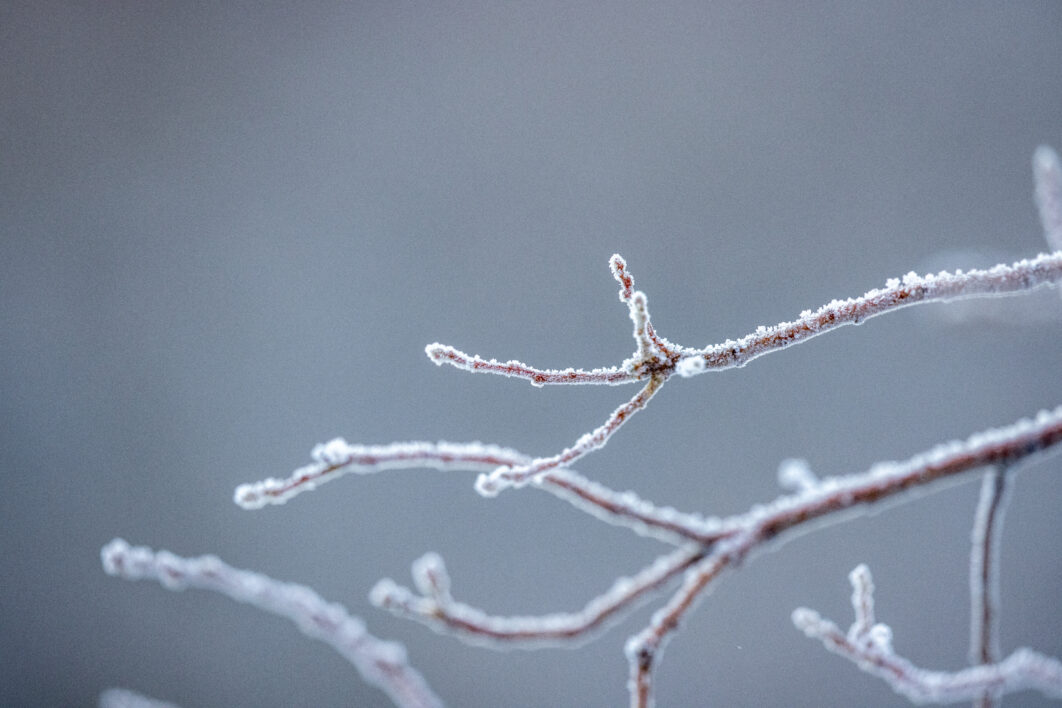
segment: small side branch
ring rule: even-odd
[[[847,633],[814,611],[806,608],[795,609],[792,617],[794,624],[809,637],[820,640],[827,649],[849,659],[862,670],[884,679],[894,690],[914,703],[945,704],[979,699],[986,694],[995,695],[1033,689],[1053,698],[1062,698],[1062,662],[1028,649],[1019,649],[1002,661],[953,672],[932,671],[918,667],[892,650],[892,631],[887,625],[875,622],[873,615],[873,585],[869,569],[861,564],[850,575],[853,591],[852,603],[855,613],[855,621]]]
[[[569,645],[583,640],[623,612],[633,608],[640,600],[704,557],[705,550],[697,546],[687,546],[659,558],[634,576],[618,578],[609,590],[593,599],[580,611],[539,616],[502,617],[489,615],[482,610],[454,600],[450,593],[450,580],[441,557],[433,553],[427,554],[413,564],[412,573],[419,595],[389,579],[380,580],[369,595],[374,605],[387,609],[401,617],[418,621],[442,633],[452,634],[470,643],[530,648],[546,645]]]
[[[973,665],[988,665],[998,661],[999,550],[1007,493],[1007,476],[1005,468],[995,467],[985,474],[983,481],[973,529],[970,565],[971,629],[970,659]],[[998,696],[987,693],[974,702],[975,708],[992,708],[998,703]]]
[[[588,370],[571,368],[561,369],[545,369],[533,367],[515,360],[502,362],[495,359],[485,359],[476,355],[471,355],[450,346],[437,343],[432,343],[425,348],[425,352],[436,365],[448,364],[457,368],[474,373],[488,373],[527,380],[534,386],[569,384],[615,385],[633,382],[637,379],[627,371],[616,367],[599,368]]]
[[[550,470],[566,466],[593,451],[602,448],[611,436],[633,415],[644,407],[666,380],[667,375],[662,373],[654,373],[645,387],[627,402],[615,410],[603,424],[591,432],[582,436],[571,446],[554,456],[536,459],[528,464],[514,467],[500,467],[489,474],[481,474],[476,482],[476,491],[485,496],[493,496],[506,488],[523,486]]]
[[[381,689],[401,708],[439,708],[443,705],[422,676],[408,664],[404,647],[399,644],[378,639],[369,633],[360,619],[351,615],[340,605],[327,602],[306,586],[281,582],[257,573],[233,568],[214,556],[182,558],[165,551],[155,552],[144,546],[132,547],[122,539],[114,539],[100,551],[104,570],[109,574],[129,580],[152,579],[171,591],[193,588],[215,591],[268,612],[290,619],[307,635],[327,643],[354,665],[365,681]]]

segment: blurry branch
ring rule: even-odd
[[[112,688],[103,691],[99,697],[98,708],[178,708],[175,704],[150,698],[126,689]]]
[[[984,476],[973,528],[970,567],[971,627],[970,661],[974,665],[988,665],[998,661],[999,556],[999,550],[1006,499],[1007,485],[1007,467],[993,467]],[[997,703],[998,696],[987,692],[975,702],[976,708],[993,708]]]
[[[980,701],[987,695],[994,696],[1033,688],[1052,698],[1062,698],[1062,662],[1024,648],[1015,651],[1001,662],[983,664],[954,672],[930,671],[916,666],[893,651],[891,630],[888,625],[875,622],[873,611],[873,584],[869,569],[863,564],[852,571],[849,577],[853,587],[852,603],[855,611],[855,620],[847,633],[812,610],[803,607],[793,611],[793,623],[809,637],[822,641],[826,648],[852,661],[862,670],[882,678],[898,693],[919,704],[929,703],[942,704],[973,700]]]
[[[122,539],[114,539],[101,550],[102,565],[108,574],[131,580],[152,579],[171,591],[195,588],[214,591],[291,620],[305,633],[330,645],[355,666],[364,680],[386,692],[399,708],[437,708],[443,704],[419,674],[407,664],[405,649],[399,644],[380,640],[369,633],[360,619],[349,615],[341,605],[327,602],[308,587],[278,581],[260,574],[233,568],[214,556],[182,558],[165,551],[155,552],[144,546],[132,547]]]
[[[1035,152],[1033,160],[1036,200],[1042,225],[1049,248],[1055,251],[1062,251],[1062,166],[1055,151],[1047,146],[1039,146]]]

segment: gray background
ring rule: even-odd
[[[666,548],[599,522],[533,489],[480,499],[469,476],[420,470],[342,480],[277,508],[247,513],[230,502],[234,486],[304,465],[313,444],[340,434],[353,441],[480,439],[549,455],[601,421],[633,388],[546,388],[431,366],[422,348],[436,339],[473,352],[548,366],[609,366],[630,353],[629,323],[605,264],[613,251],[625,255],[664,336],[694,346],[735,337],[913,270],[991,265],[1045,249],[1031,196],[1030,154],[1041,141],[1062,147],[1062,5],[1055,3],[525,3],[0,3],[0,705],[91,706],[101,688],[119,684],[188,706],[382,705],[385,699],[330,650],[281,621],[215,596],[111,579],[99,569],[98,548],[115,536],[185,554],[216,553],[235,565],[306,583],[365,618],[373,633],[402,641],[438,691],[454,706],[625,705],[624,639],[643,625],[662,596],[580,649],[496,652],[464,644],[371,608],[366,593],[384,575],[408,584],[410,562],[429,549],[447,558],[458,597],[498,614],[571,610]],[[675,381],[580,471],[609,485],[686,509],[726,515],[775,497],[778,461],[803,455],[821,475],[856,471],[1059,404],[1062,303],[1052,291],[1024,299],[899,312],[757,361],[745,369]],[[967,542],[979,485],[969,483],[798,539],[725,578],[670,645],[658,678],[659,705],[899,705],[892,691],[796,632],[788,617],[795,606],[808,605],[848,625],[848,570],[865,560],[876,574],[879,616],[894,626],[897,649],[928,668],[959,668],[967,662]],[[1062,654],[1061,465],[1055,457],[1020,473],[1005,526],[1002,645]],[[1039,696],[1020,694],[1007,705],[1042,705]]]

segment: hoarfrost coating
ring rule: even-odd
[[[879,675],[912,701],[945,703],[972,699],[988,707],[1003,693],[1032,688],[1050,697],[1062,697],[1062,662],[1024,648],[999,661],[994,648],[998,615],[995,591],[998,539],[1009,471],[1062,448],[1062,406],[926,450],[902,461],[876,463],[864,472],[818,478],[803,461],[787,461],[778,469],[778,481],[789,493],[730,517],[714,518],[658,506],[631,492],[618,492],[575,473],[567,465],[603,446],[676,372],[683,376],[742,366],[756,358],[831,330],[918,303],[1016,293],[1062,282],[1062,250],[991,268],[889,278],[885,288],[802,312],[796,321],[757,327],[747,336],[697,350],[674,344],[656,333],[644,292],[636,290],[627,263],[616,254],[608,262],[633,325],[634,353],[619,366],[595,369],[538,369],[513,360],[502,363],[434,343],[425,350],[436,364],[526,379],[534,385],[643,383],[642,388],[598,426],[555,455],[533,457],[511,449],[478,443],[414,442],[355,446],[338,438],[312,449],[312,462],[288,477],[239,486],[236,503],[251,509],[278,502],[349,472],[364,474],[413,466],[479,472],[475,489],[489,497],[506,488],[532,487],[547,491],[598,518],[676,546],[629,576],[622,576],[578,610],[534,616],[500,616],[455,600],[443,557],[430,552],[411,564],[415,592],[388,579],[380,580],[369,595],[374,604],[466,641],[500,646],[569,645],[582,641],[670,583],[679,587],[625,645],[631,706],[645,708],[653,703],[655,672],[669,640],[723,574],[813,528],[844,521],[863,509],[981,471],[984,476],[970,555],[971,655],[976,666],[951,673],[918,668],[893,652],[891,628],[874,620],[872,577],[864,564],[849,575],[855,621],[847,633],[808,608],[793,612],[794,624],[873,675]],[[172,589],[195,587],[214,590],[294,620],[303,631],[332,645],[356,666],[365,680],[383,689],[399,706],[433,706],[441,702],[408,662],[401,646],[369,636],[362,622],[305,588],[232,568],[213,556],[186,559],[115,540],[101,551],[106,571],[130,579],[151,578]],[[1057,156],[1040,151],[1036,156],[1037,202],[1049,243],[1062,200]]]

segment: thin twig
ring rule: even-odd
[[[489,474],[481,474],[477,479],[475,487],[478,492],[485,496],[493,496],[504,489],[522,487],[550,470],[568,465],[589,453],[604,446],[610,437],[633,415],[644,408],[648,402],[666,381],[667,375],[662,373],[654,373],[647,384],[633,397],[614,411],[604,423],[589,433],[582,436],[571,446],[553,456],[536,459],[525,465],[513,467],[500,467]]]
[[[994,467],[984,474],[972,535],[970,566],[971,625],[970,658],[973,665],[989,665],[998,661],[999,556],[1001,535],[1007,495],[1007,471],[1005,467]],[[994,708],[998,703],[998,696],[987,692],[974,701],[975,708]]]

